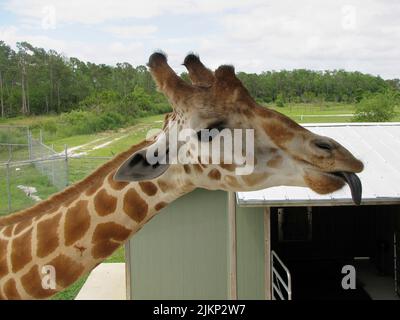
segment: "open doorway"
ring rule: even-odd
[[[395,291],[395,253],[394,236],[397,229],[400,210],[398,206],[334,206],[332,207],[288,207],[271,209],[271,249],[276,252],[291,272],[292,300],[351,300],[394,299],[399,298]]]

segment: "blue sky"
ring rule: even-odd
[[[170,63],[178,72],[183,71],[181,64],[186,53],[192,51],[199,53],[205,63],[214,68],[223,63],[234,64],[237,70],[251,72],[299,68],[306,68],[318,70],[335,69],[355,70],[380,75],[385,78],[400,77],[400,0],[300,0],[296,1],[284,0],[140,0],[70,0],[66,1],[36,0],[0,0],[0,39],[13,46],[18,41],[27,41],[35,46],[58,50],[68,56],[74,56],[87,61],[110,64],[126,61],[134,65],[145,64],[152,51],[162,49],[168,54]]]

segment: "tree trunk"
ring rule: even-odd
[[[45,100],[46,108],[46,112],[48,115],[49,111],[49,102],[47,94],[45,98],[47,98]]]
[[[50,108],[52,108],[54,107],[53,100],[53,92],[54,88],[53,81],[53,73],[52,68],[51,61],[49,61],[49,69],[50,85],[50,93],[49,102]]]
[[[26,88],[26,102],[27,110],[27,114],[30,114],[30,104],[29,91],[29,87],[28,78],[27,74],[25,74]]]
[[[5,116],[4,104],[3,93],[3,83],[2,74],[0,70],[0,96],[1,112],[1,117],[4,118]]]
[[[60,113],[60,81],[61,80],[57,81],[57,112]]]
[[[22,105],[21,112],[24,116],[27,112],[26,93],[25,88],[25,68],[26,67],[22,66],[21,78],[21,82],[22,98]]]

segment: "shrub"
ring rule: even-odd
[[[379,93],[371,94],[362,98],[360,102],[356,104],[355,114],[354,119],[356,121],[377,122],[390,121],[396,115],[395,108],[399,103],[399,97],[397,93],[388,91],[388,92]]]
[[[57,122],[58,122],[57,131],[57,136],[69,136],[79,134],[89,134],[107,130],[116,129],[125,125],[129,124],[129,118],[122,115],[116,112],[109,111],[105,112],[85,111],[80,110],[76,110],[69,113],[62,114]]]
[[[284,97],[282,93],[279,93],[277,96],[276,100],[275,100],[277,107],[284,107],[285,105],[285,101]]]

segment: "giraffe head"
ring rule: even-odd
[[[173,107],[173,112],[166,117],[162,134],[155,137],[152,145],[135,153],[120,167],[115,176],[116,180],[128,181],[153,179],[158,177],[195,187],[233,191],[247,191],[283,185],[308,187],[320,194],[330,193],[343,187],[346,182],[350,185],[355,203],[359,203],[361,199],[361,183],[355,173],[363,171],[363,163],[357,159],[344,147],[332,139],[314,134],[284,115],[257,104],[237,77],[232,66],[223,65],[213,72],[206,68],[196,55],[191,54],[186,57],[183,64],[188,69],[191,85],[178,77],[168,64],[166,56],[161,53],[155,53],[150,56],[148,67],[160,91],[164,93]],[[185,132],[173,147],[171,141],[172,132],[179,134]],[[172,161],[171,152],[178,149],[176,161]],[[245,157],[249,164],[237,161],[240,155]],[[157,160],[149,161],[149,154],[156,156]],[[224,142],[232,138],[231,148]],[[220,154],[216,161],[209,155]],[[232,153],[232,157],[224,158],[228,151]],[[246,166],[251,169],[238,172]],[[163,162],[159,159],[170,159]],[[235,131],[240,133],[235,137]],[[182,156],[187,160],[182,162]],[[215,143],[217,139],[221,144]]]

